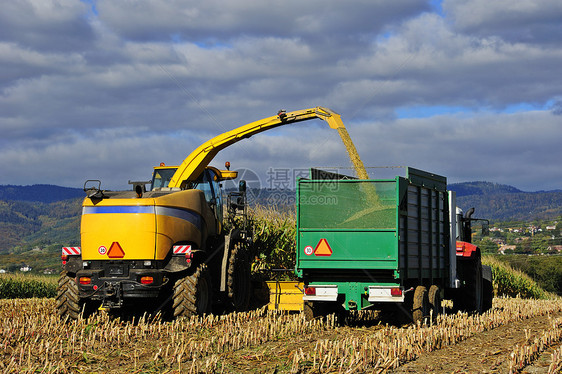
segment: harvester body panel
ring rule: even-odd
[[[189,243],[199,247],[202,243],[202,233],[207,232],[205,221],[213,218],[213,213],[209,208],[205,200],[203,192],[199,190],[188,190],[165,194],[161,193],[159,197],[131,198],[109,198],[98,201],[88,198],[84,200],[81,225],[82,259],[86,261],[97,260],[162,260],[168,256],[173,245],[177,243]],[[113,243],[118,243],[120,249],[112,249]]]
[[[156,234],[156,221],[154,199],[133,200],[129,199],[111,199],[100,201],[97,205],[92,204],[90,199],[86,199],[84,203],[81,221],[81,236],[82,260],[86,261],[101,260],[109,260],[113,258],[118,258],[122,260],[143,259],[155,259]],[[118,257],[109,253],[113,243],[118,243],[122,251],[117,253]]]

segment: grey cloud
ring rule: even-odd
[[[363,124],[355,129],[357,147],[365,162],[372,165],[407,165],[429,170],[449,177],[451,182],[474,180],[484,180],[512,185],[524,190],[535,190],[537,184],[553,189],[560,188],[562,169],[552,168],[562,156],[562,150],[559,145],[561,131],[558,118],[547,111],[539,111],[526,113],[504,114],[484,114],[467,117],[463,116],[445,115],[424,119],[404,119],[383,123]],[[541,180],[537,180],[538,175],[542,175]]]
[[[562,17],[562,3],[557,0],[544,0],[540,1],[524,0],[496,0],[492,1],[484,0],[475,0],[459,1],[443,0],[443,8],[448,17],[450,17],[457,29],[463,32],[479,36],[497,36],[509,42],[524,42],[541,44],[548,43],[559,44],[562,40],[562,29],[559,24]]]
[[[410,164],[450,176],[453,180],[488,179],[526,189],[554,187],[559,176],[553,166],[561,156],[553,139],[560,139],[557,123],[562,89],[561,51],[538,32],[532,38],[517,41],[509,36],[509,21],[495,32],[478,33],[477,25],[488,25],[500,9],[493,5],[487,14],[478,2],[463,2],[474,5],[473,15],[461,12],[461,6],[445,2],[445,17],[430,12],[427,3],[418,1],[345,3],[295,2],[253,3],[212,1],[201,3],[179,1],[96,2],[99,16],[87,9],[87,2],[10,2],[0,16],[0,159],[11,179],[2,183],[50,183],[70,185],[89,177],[101,177],[114,188],[129,179],[142,178],[155,163],[178,163],[201,142],[237,126],[275,114],[278,109],[293,110],[322,105],[340,112],[368,165]],[[299,167],[350,164],[336,133],[326,130],[321,122],[261,134],[220,153],[217,161],[258,170],[263,176],[269,166]],[[462,115],[423,114],[424,109],[438,107],[460,107]],[[420,110],[420,119],[396,119],[402,108]],[[550,17],[535,10],[525,22],[530,25],[543,18],[548,26]],[[508,115],[500,112],[521,105],[527,113]],[[550,111],[529,112],[529,107],[543,108],[550,102]],[[72,39],[65,47],[57,45],[66,37]],[[45,8],[43,12],[28,10],[32,6]],[[475,158],[465,157],[466,148]]]
[[[211,1],[201,2],[190,0],[178,0],[163,2],[153,0],[133,4],[129,2],[98,1],[97,6],[100,18],[118,33],[129,39],[138,40],[169,40],[174,36],[184,40],[203,42],[207,41],[221,44],[241,35],[252,36],[270,36],[288,38],[295,37],[316,40],[335,37],[337,38],[361,35],[375,35],[386,26],[430,9],[427,3],[414,0],[403,0],[390,3],[381,0],[344,2],[336,1],[308,1],[304,2],[296,0],[267,2],[239,1]]]
[[[88,8],[85,3],[71,0],[23,0],[19,1],[9,1],[3,2],[0,14],[0,40],[5,41],[17,40],[20,45],[40,51],[64,51],[83,50],[87,48],[93,40],[94,35],[87,18]]]

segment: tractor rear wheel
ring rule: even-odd
[[[228,297],[231,308],[237,311],[248,311],[251,293],[250,264],[248,258],[248,252],[241,242],[235,244],[229,260],[227,284]]]
[[[463,288],[461,287],[458,300],[454,300],[459,304],[459,309],[466,312],[473,312],[482,313],[483,309],[483,289],[482,268],[480,255],[478,254],[475,258],[469,259],[463,259],[457,262],[460,266],[461,278],[464,282]]]
[[[174,317],[187,317],[196,315],[200,316],[211,313],[212,299],[212,286],[209,272],[206,264],[200,264],[193,274],[177,280],[173,289],[173,309]]]
[[[482,294],[483,302],[482,300],[483,305],[482,310],[484,312],[492,308],[494,291],[493,289],[492,272],[491,267],[482,265],[482,272],[483,273],[482,280]]]

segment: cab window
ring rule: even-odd
[[[168,187],[169,184],[171,179],[175,172],[176,172],[177,168],[171,168],[161,169],[159,168],[154,170],[152,182],[152,187],[151,189]]]
[[[213,170],[206,169],[198,181],[194,188],[203,191],[205,198],[208,203],[214,204],[217,217],[220,221],[222,219],[223,211],[222,196],[219,181],[217,174]]]

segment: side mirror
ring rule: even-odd
[[[101,190],[101,181],[99,180],[87,180],[84,184],[83,190],[87,193],[87,198],[94,199],[103,199],[104,195],[102,191]]]
[[[489,223],[487,222],[483,222],[482,225],[482,230],[481,232],[482,236],[489,236],[490,232],[489,227]]]

